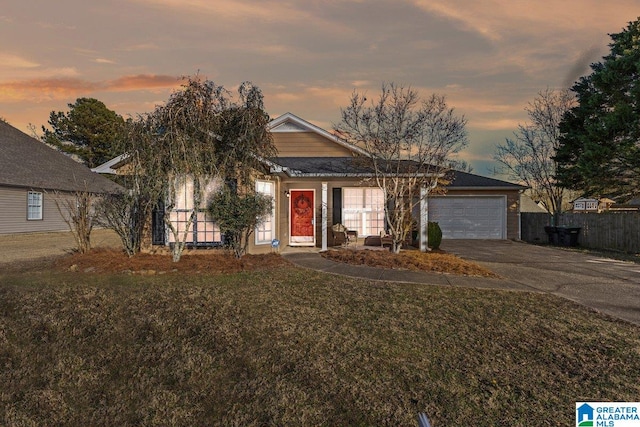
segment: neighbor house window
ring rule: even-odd
[[[43,193],[39,192],[28,192],[27,205],[27,220],[43,220]]]
[[[343,223],[348,229],[357,230],[359,235],[365,236],[370,235],[379,235],[384,229],[384,194],[382,190],[378,188],[343,188],[343,202],[342,219]]]
[[[255,234],[255,241],[256,245],[261,244],[271,244],[275,236],[275,203],[273,203],[270,214],[266,216],[264,221],[256,227]],[[270,181],[262,181],[258,180],[256,183],[256,192],[262,194],[269,196],[274,200],[275,196],[275,183]]]

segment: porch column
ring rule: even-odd
[[[421,252],[428,252],[428,202],[427,198],[428,194],[428,188],[421,188],[420,191],[420,249]]]
[[[321,205],[322,244],[322,251],[327,251],[327,235],[328,227],[327,220],[328,222],[327,214],[328,186],[327,182],[322,182]]]

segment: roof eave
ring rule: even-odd
[[[455,187],[457,186],[443,185],[450,190],[461,190],[468,191],[475,190],[498,191],[512,190],[513,191],[520,191],[525,189],[528,187],[517,186],[519,187],[503,186],[463,186]]]

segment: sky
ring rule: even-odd
[[[332,130],[354,90],[375,99],[383,82],[391,82],[416,89],[424,99],[434,93],[445,96],[449,106],[466,118],[469,144],[458,157],[469,162],[475,173],[492,177],[494,149],[527,121],[525,108],[542,90],[570,87],[581,75],[590,74],[589,63],[599,62],[609,51],[610,33],[618,33],[640,16],[640,0],[362,0],[99,0],[5,0],[0,11],[0,117],[30,135],[29,124],[34,125],[40,134],[52,111],[68,111],[68,105],[81,97],[97,98],[123,117],[135,117],[165,102],[184,77],[198,75],[234,91],[242,81],[251,81],[264,91],[266,111],[274,118],[288,111],[326,130]]]

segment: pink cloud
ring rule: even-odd
[[[78,78],[51,78],[33,79],[0,83],[0,96],[6,102],[18,102],[22,101],[41,102],[58,99],[72,99],[79,96],[100,92],[148,91],[152,90],[177,88],[180,84],[179,79],[174,76],[145,74],[125,76],[112,80],[94,82]]]

